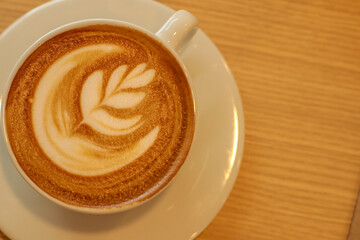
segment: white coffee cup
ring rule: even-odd
[[[90,19],[73,22],[55,29],[46,34],[28,48],[15,65],[6,83],[3,94],[3,101],[1,107],[1,118],[2,132],[9,155],[17,170],[30,186],[43,196],[60,206],[73,210],[86,213],[103,214],[118,212],[133,208],[134,207],[140,205],[156,196],[159,192],[155,195],[144,201],[136,201],[120,207],[108,208],[94,208],[71,205],[55,198],[51,196],[35,184],[26,174],[16,159],[9,141],[5,119],[5,109],[7,98],[13,79],[21,66],[34,50],[38,48],[43,43],[57,35],[72,29],[99,24],[105,24],[118,26],[122,26],[135,29],[145,34],[163,44],[177,60],[186,75],[191,89],[195,108],[196,106],[196,95],[194,92],[193,84],[181,59],[179,54],[184,48],[195,33],[197,29],[198,20],[188,12],[184,10],[180,10],[173,14],[161,28],[155,33],[150,32],[147,30],[130,23],[117,20],[105,19]],[[199,121],[195,119],[195,123]],[[168,183],[160,192],[168,185]],[[197,118],[196,113],[195,118]]]

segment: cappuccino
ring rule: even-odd
[[[146,200],[163,189],[179,170],[187,155],[193,138],[195,121],[193,100],[187,78],[176,58],[160,43],[140,31],[126,27],[107,25],[93,25],[67,31],[52,38],[41,45],[25,60],[12,81],[5,106],[5,121],[9,142],[17,162],[27,176],[41,189],[54,198],[70,205],[94,208],[111,208]]]

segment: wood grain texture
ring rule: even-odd
[[[244,154],[240,172],[231,195],[218,215],[197,239],[204,240],[233,239],[260,240],[298,239],[321,240],[346,240],[360,183],[360,1],[342,0],[276,0],[272,1],[224,0],[193,1],[189,0],[159,0],[173,9],[188,9],[199,19],[201,29],[212,39],[224,56],[233,72],[243,101],[246,123],[246,137]],[[26,12],[44,2],[44,0],[0,0],[0,32]]]

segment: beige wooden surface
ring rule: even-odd
[[[246,134],[245,149],[241,169],[232,193],[219,214],[198,238],[202,240],[235,239],[253,240],[305,239],[346,240],[360,183],[360,1],[342,0],[275,0],[271,1],[259,0],[206,0],[201,1],[185,0],[161,0],[161,2],[175,9],[183,8],[192,12],[199,19],[201,28],[214,42],[223,54],[234,74],[243,101],[246,123]],[[47,1],[44,0],[0,0],[0,33],[15,20],[31,9]],[[0,238],[7,239],[0,233]]]

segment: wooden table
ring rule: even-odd
[[[190,11],[199,19],[201,28],[215,43],[223,54],[233,72],[243,101],[246,123],[246,139],[243,160],[237,181],[229,198],[217,216],[198,238],[202,240],[219,239],[273,240],[284,239],[344,240],[347,236],[360,184],[360,1],[342,0],[300,0],[275,0],[271,1],[259,0],[210,0],[204,1],[182,0],[161,0],[159,1],[175,9],[185,8]],[[45,0],[0,0],[0,32],[29,10],[47,1]],[[0,238],[7,238],[0,233]]]

